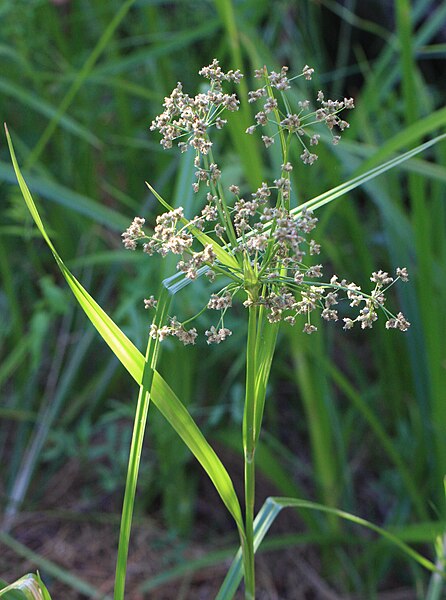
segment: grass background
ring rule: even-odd
[[[276,69],[285,63],[296,73],[307,63],[316,69],[313,92],[322,89],[330,96],[354,96],[357,108],[350,116],[351,126],[340,145],[324,149],[313,168],[298,167],[295,184],[301,202],[445,130],[446,5],[431,0],[286,2],[254,0],[89,2],[85,1],[4,0],[0,5],[0,118],[8,123],[25,176],[61,255],[82,282],[140,349],[144,348],[148,324],[141,299],[155,292],[168,267],[158,260],[123,251],[119,236],[136,214],[153,219],[158,207],[143,182],[147,180],[172,203],[190,207],[192,177],[190,159],[165,152],[147,127],[178,80],[193,94],[201,82],[196,72],[216,55],[225,68],[239,68],[248,73],[264,64]],[[297,330],[283,331],[274,365],[259,463],[266,493],[297,495],[337,506],[391,528],[434,558],[434,538],[445,517],[443,478],[446,473],[446,328],[445,143],[321,211],[318,231],[327,269],[365,285],[372,270],[408,266],[412,282],[398,289],[395,299],[413,326],[404,336],[378,326],[371,332],[346,332],[329,325],[310,339]],[[26,512],[68,510],[67,521],[82,512],[84,521],[94,522],[98,512],[113,519],[120,509],[136,390],[81,314],[31,223],[18,190],[4,140],[0,145],[0,304],[1,308],[0,499],[5,525],[0,542],[19,558],[31,550],[43,557],[35,539],[31,545],[17,528]],[[407,563],[396,550],[334,519],[310,516],[302,511],[292,539],[276,534],[276,546],[306,542],[304,556],[322,581],[340,594],[372,599],[403,586],[407,597],[424,598],[436,592],[421,569]],[[165,532],[164,541],[175,549],[196,541],[206,531],[212,549],[228,525],[213,495],[186,450],[156,412],[151,410],[139,495],[139,516],[155,515]],[[187,350],[166,342],[160,372],[176,374],[172,386],[236,472],[242,413],[244,359],[239,350],[244,336],[244,314],[232,316],[236,333],[227,343],[210,351],[202,345]],[[277,173],[254,138],[236,136],[237,127],[251,119],[245,106],[222,137],[218,154],[229,180],[251,188]],[[180,295],[178,310],[187,317],[208,293],[199,282]],[[76,502],[70,503],[69,484],[73,463],[82,479]],[[43,574],[57,581],[71,574],[40,565]],[[158,583],[145,572],[138,579],[149,595]],[[167,561],[170,566],[188,569],[180,552]],[[11,564],[0,556],[0,576],[9,580]],[[67,586],[79,591],[79,573]],[[230,548],[230,538],[221,539],[222,548]]]

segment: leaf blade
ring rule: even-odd
[[[72,291],[85,313],[109,347],[138,384],[143,382],[146,361],[144,357],[129,339],[72,274],[62,261],[46,231],[30,192],[20,170],[9,133],[5,125],[12,161],[19,185],[29,210],[43,237],[51,250],[60,269]],[[228,473],[213,449],[209,445],[193,419],[184,406],[158,372],[154,371],[152,397],[154,403],[164,415],[186,444],[205,470],[234,519],[240,531],[243,532],[243,523],[240,506]]]

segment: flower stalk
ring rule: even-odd
[[[139,392],[138,397],[128,464],[126,483],[121,518],[114,592],[114,600],[124,600],[128,553],[135,498],[143,442],[150,400],[150,391],[159,354],[160,344],[160,339],[149,335],[145,358],[145,362],[142,381]],[[171,302],[171,298],[167,290],[163,287],[160,293],[154,323],[157,327],[164,322]]]
[[[245,479],[245,511],[246,549],[243,557],[245,577],[245,600],[253,600],[255,596],[254,536],[253,524],[254,520],[255,496],[255,452],[256,448],[255,423],[256,404],[258,400],[256,390],[258,334],[258,308],[255,304],[249,307],[246,359],[246,377],[245,400],[243,422],[244,473]]]

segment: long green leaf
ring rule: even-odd
[[[360,170],[365,171],[371,170],[382,161],[402,148],[406,147],[435,130],[442,128],[446,125],[446,108],[442,108],[423,118],[417,121],[404,129],[399,133],[394,135],[372,156],[361,165]],[[429,145],[422,144],[413,150],[424,149],[445,138],[445,133],[425,143]]]
[[[54,118],[57,113],[56,109],[41,97],[36,97],[33,93],[26,90],[5,79],[0,80],[0,90],[3,94],[12,96],[18,101],[39,113],[49,118]],[[67,115],[63,115],[58,118],[61,126],[79,138],[98,148],[102,145],[101,141],[85,127],[72,118]]]
[[[374,167],[334,188],[315,197],[301,205],[292,211],[293,215],[299,213],[305,208],[315,210],[328,203],[371,180],[433,146],[441,141],[446,140],[446,134],[442,134],[416,147],[411,150],[388,161],[377,167]],[[363,164],[376,164],[373,156],[370,160]]]
[[[159,340],[149,336],[136,409],[135,413],[130,451],[128,462],[124,499],[122,508],[114,591],[114,600],[124,600],[129,545],[140,463],[151,395],[151,389],[159,352]],[[158,328],[163,324],[171,304],[168,292],[165,288],[159,296],[154,323]]]
[[[388,161],[361,174],[309,200],[295,208],[291,212],[295,217],[305,209],[315,210],[329,203],[382,174],[402,164],[408,160],[440,142],[446,139],[446,134],[442,134],[414,148],[407,152],[393,158]],[[148,186],[162,204],[170,210],[172,209],[150,185],[146,182]],[[182,286],[188,285],[192,281],[186,279]],[[221,256],[223,263],[229,265],[226,261],[225,257]],[[270,226],[268,224],[264,229],[265,232],[269,230]],[[220,246],[219,250],[225,252]]]
[[[394,534],[362,518],[347,512],[310,501],[301,499],[281,497],[270,497],[265,502],[257,515],[254,525],[254,547],[256,552],[279,512],[285,508],[292,508],[317,511],[333,515],[373,531],[389,542],[395,545],[409,557],[428,570],[446,578],[445,574],[437,568],[435,564],[414,550]],[[241,581],[243,574],[241,549],[239,549],[215,600],[231,600],[234,596]]]
[[[186,28],[183,32],[176,31],[170,38],[160,43],[147,45],[145,49],[140,51],[136,50],[122,58],[115,60],[109,60],[97,66],[94,73],[94,77],[99,76],[106,76],[120,73],[125,74],[132,69],[146,65],[151,61],[155,61],[167,55],[180,53],[191,44],[201,39],[211,37],[218,27],[218,19],[207,19],[200,27]]]
[[[186,409],[166,382],[159,373],[155,372],[151,391],[153,402],[164,416],[171,424],[175,423],[176,430],[208,474],[238,526],[243,529],[240,506],[234,491],[233,485],[227,472],[207,441],[190,416]]]
[[[142,384],[145,362],[144,357],[122,331],[90,295],[64,264],[51,241],[45,229],[32,197],[20,171],[9,134],[6,130],[12,160],[19,185],[28,208],[43,237],[49,246],[60,269],[72,291],[85,313],[116,356],[138,384]],[[152,399],[154,403],[185,442],[205,469],[215,486],[223,501],[230,511],[241,532],[243,525],[239,503],[229,476],[221,461],[210,446],[205,440],[195,422],[171,389],[159,374],[155,373],[153,381]]]
[[[98,202],[65,186],[40,176],[26,174],[28,184],[32,191],[49,200],[65,208],[70,211],[73,211],[88,217],[97,223],[104,225],[109,229],[117,231],[123,231],[128,225],[128,219],[113,209]],[[13,170],[10,165],[0,161],[0,181],[11,182],[15,182],[15,175]]]
[[[91,52],[62,100],[55,114],[45,129],[29,157],[27,163],[28,169],[35,164],[55,131],[61,118],[68,109],[82,85],[85,81],[107,46],[114,33],[121,23],[136,0],[128,0],[122,3],[115,15],[103,32],[96,45]]]

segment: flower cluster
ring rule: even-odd
[[[239,70],[225,73],[221,70],[218,62],[215,58],[211,65],[202,69],[199,74],[210,80],[210,89],[205,93],[200,93],[193,98],[183,92],[182,84],[179,82],[169,97],[165,98],[163,106],[165,110],[153,120],[150,129],[159,131],[162,135],[161,144],[164,148],[171,148],[174,141],[180,140],[177,143],[181,151],[186,151],[189,145],[202,154],[207,156],[213,144],[208,137],[207,132],[210,127],[222,128],[228,122],[220,117],[224,110],[235,111],[239,109],[239,101],[235,94],[222,93],[222,84],[226,82],[239,83],[243,76]]]
[[[137,216],[129,227],[122,235],[124,244],[127,249],[136,250],[138,240],[143,242],[143,251],[152,256],[155,252],[164,257],[170,253],[185,257],[177,263],[177,269],[185,273],[186,278],[195,279],[201,266],[206,265],[210,266],[215,262],[216,256],[210,243],[201,251],[192,251],[191,249],[194,239],[193,235],[187,231],[187,227],[191,227],[191,223],[181,227],[182,221],[186,221],[184,217],[183,208],[178,208],[164,213],[156,218],[156,223],[153,234],[149,236],[143,229],[146,220]],[[201,221],[207,217],[198,217],[195,222],[195,227],[201,227]],[[202,213],[207,212],[203,209]]]
[[[195,344],[195,340],[198,334],[196,328],[191,328],[190,330],[186,330],[182,324],[178,322],[177,318],[174,316],[169,321],[169,325],[165,325],[160,327],[152,323],[149,333],[150,336],[155,339],[157,338],[161,341],[170,336],[176,336],[184,345]]]
[[[255,76],[264,80],[264,85],[249,93],[249,102],[264,100],[262,110],[255,115],[256,124],[247,130],[250,135],[259,127],[276,127],[276,134],[261,136],[266,146],[273,144],[276,135],[281,135],[283,160],[280,176],[270,184],[263,182],[251,195],[241,194],[240,186],[233,184],[225,191],[221,183],[221,171],[213,157],[209,129],[222,127],[226,122],[222,117],[224,110],[237,110],[239,102],[235,95],[224,92],[223,85],[238,83],[243,75],[238,71],[223,72],[217,60],[199,72],[209,81],[209,90],[192,98],[183,92],[180,83],[164,103],[164,112],[153,121],[151,129],[157,129],[162,135],[161,145],[170,149],[174,140],[181,139],[178,145],[182,151],[191,146],[195,152],[195,192],[203,182],[207,188],[205,206],[198,215],[188,219],[182,207],[170,210],[157,217],[152,232],[145,233],[145,219],[137,216],[122,236],[125,247],[134,251],[140,243],[145,253],[165,256],[169,253],[179,256],[177,268],[188,279],[194,280],[203,272],[212,281],[222,277],[224,282],[219,292],[212,294],[204,308],[220,312],[219,322],[204,332],[208,344],[223,342],[233,333],[224,325],[224,317],[236,297],[241,297],[244,307],[260,307],[269,323],[285,322],[292,326],[303,319],[303,331],[312,335],[317,329],[313,315],[316,311],[326,321],[343,320],[345,330],[349,330],[357,324],[363,329],[372,328],[380,310],[386,317],[386,328],[406,331],[410,324],[400,311],[395,317],[386,307],[386,293],[395,282],[408,280],[407,268],[398,268],[394,277],[381,270],[374,272],[370,278],[374,288],[367,293],[354,283],[334,276],[324,283],[322,264],[315,263],[314,257],[320,255],[321,247],[311,236],[318,221],[309,206],[290,209],[292,164],[288,158],[289,140],[296,136],[304,149],[300,159],[310,166],[318,157],[309,151],[304,140],[308,139],[311,147],[318,145],[320,136],[312,131],[311,126],[323,123],[331,133],[335,127],[342,132],[349,124],[338,116],[342,110],[355,108],[353,99],[326,100],[322,91],[316,97],[320,107],[311,112],[309,100],[299,101],[299,111],[293,112],[285,95],[294,78],[289,77],[287,67],[268,73],[265,67],[256,71]],[[150,336],[162,340],[168,336],[176,337],[185,344],[194,344],[198,334],[196,328],[188,329],[173,316],[165,326],[151,325]],[[299,76],[310,80],[314,70],[306,65]],[[146,308],[156,307],[156,300],[152,296],[144,301]],[[232,260],[225,262],[217,259],[218,252],[225,252]],[[356,314],[344,318],[345,305]],[[338,143],[339,135],[332,134],[333,143]]]
[[[278,90],[282,94],[291,87],[291,82],[297,77],[288,78],[288,67],[282,67],[280,73],[273,72],[269,73],[265,67],[255,72],[255,76],[265,82],[263,86],[249,93],[249,98],[248,102],[252,103],[266,98],[262,108],[255,116],[256,124],[247,128],[246,133],[253,134],[259,126],[264,127],[270,123],[277,127],[277,131],[274,136],[262,135],[262,140],[267,148],[275,142],[275,138],[282,131],[296,136],[303,147],[303,151],[300,157],[305,164],[312,165],[318,158],[317,154],[309,151],[304,139],[308,138],[309,146],[315,146],[319,144],[320,134],[314,134],[310,128],[317,123],[322,123],[327,126],[332,136],[332,144],[338,144],[341,138],[339,132],[335,135],[333,131],[335,127],[341,132],[349,127],[349,123],[338,116],[345,109],[349,110],[354,108],[354,98],[345,98],[341,100],[326,100],[322,91],[318,91],[317,98],[320,107],[315,110],[311,109],[309,100],[302,100],[298,102],[298,112],[292,112],[289,104],[285,99],[283,103],[284,109],[280,108],[278,100],[274,96],[274,90]],[[314,70],[306,65],[298,77],[303,77],[309,81],[312,77]]]
[[[137,241],[145,237],[145,235],[142,229],[145,223],[145,219],[140,217],[135,217],[131,224],[128,228],[122,235],[124,245],[126,249],[133,250],[137,249]]]

